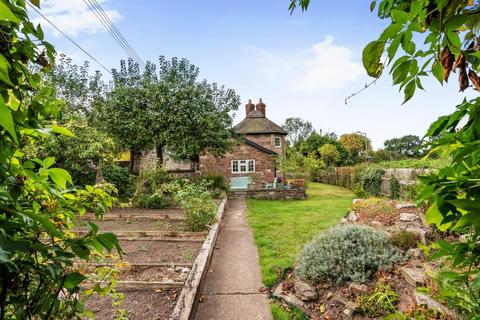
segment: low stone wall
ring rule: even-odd
[[[295,189],[284,190],[276,189],[261,189],[249,190],[245,193],[247,198],[255,199],[272,200],[298,200],[305,199],[306,195],[305,188],[297,188]]]

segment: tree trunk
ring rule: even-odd
[[[164,162],[163,164],[164,159],[163,156],[163,152],[164,146],[160,144],[157,144],[156,146],[157,160],[157,164],[160,168],[160,166],[163,166]]]
[[[133,147],[131,147],[130,150],[130,173],[133,174],[135,158],[135,151]]]

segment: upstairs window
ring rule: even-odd
[[[275,136],[274,139],[274,147],[281,147],[281,138],[279,136]]]
[[[255,172],[255,160],[232,160],[232,164],[231,169],[232,167],[232,173],[248,173]]]

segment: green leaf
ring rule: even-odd
[[[440,83],[443,84],[444,78],[444,69],[442,65],[439,61],[436,61],[433,66],[432,71],[433,74]]]
[[[395,23],[393,23],[387,27],[382,33],[379,39],[382,40],[387,40],[395,36],[402,30],[403,26],[401,24]]]
[[[402,39],[403,33],[399,33],[393,40],[387,50],[389,61],[393,61],[393,59],[397,51]]]
[[[440,212],[436,203],[435,203],[430,206],[426,213],[426,217],[427,223],[431,224],[435,224],[440,231],[444,231],[448,229],[450,227],[451,223],[442,224],[444,217]]]
[[[464,25],[467,19],[468,18],[464,15],[454,15],[449,18],[446,23],[445,26],[446,31],[455,31],[459,28]]]
[[[64,283],[64,288],[65,288],[70,292],[72,292],[76,290],[80,283],[86,279],[86,276],[78,272],[72,272],[66,276]]]
[[[401,24],[405,24],[409,19],[409,16],[407,12],[400,10],[391,10],[391,14],[392,18],[393,21]]]
[[[378,78],[381,74],[383,69],[383,65],[380,61],[382,55],[385,47],[385,41],[373,41],[366,46],[363,51],[362,56],[362,61],[365,69],[370,77]]]
[[[376,6],[376,1],[372,1],[370,5],[370,10],[372,13],[375,8]]]
[[[47,169],[51,167],[55,162],[55,158],[53,157],[48,157],[43,161],[44,165],[44,168]]]
[[[409,17],[411,19],[413,19],[419,14],[422,9],[422,1],[413,1],[410,8]]]
[[[2,1],[0,1],[0,20],[6,20],[11,21],[17,23],[19,22],[18,18],[17,18],[6,4]]]
[[[40,0],[29,0],[30,2],[31,3],[37,7],[40,8]]]
[[[404,92],[405,93],[404,100],[402,104],[404,104],[412,98],[415,92],[416,86],[415,78],[406,85]]]
[[[10,65],[7,59],[1,54],[0,55],[0,81],[2,81],[6,83],[8,85],[12,87],[14,87],[14,84],[11,82],[9,74]]]
[[[68,129],[64,127],[58,126],[52,126],[50,131],[56,133],[67,136],[71,137],[75,137],[75,135]]]
[[[103,233],[97,235],[96,238],[109,252],[115,247],[120,255],[122,253],[122,251],[117,238],[114,233]]]
[[[58,238],[62,237],[62,233],[57,229],[56,225],[43,215],[34,213],[35,212],[33,212],[26,211],[21,213],[25,215],[33,220],[38,222],[45,227],[49,234]]]
[[[11,111],[5,103],[3,99],[4,98],[0,96],[0,126],[4,128],[10,135],[14,140],[16,142],[18,142],[18,140],[14,125],[13,117],[12,116]]]
[[[66,170],[59,168],[51,168],[47,170],[49,175],[51,179],[55,184],[63,189],[66,189],[67,181],[71,184],[73,184],[72,178],[70,174]]]
[[[468,199],[457,199],[453,200],[449,200],[446,202],[448,202],[454,205],[454,206],[463,210],[476,212],[480,212],[480,201],[476,201]]]

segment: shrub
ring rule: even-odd
[[[137,180],[135,193],[132,199],[132,203],[135,207],[157,209],[165,208],[171,206],[171,201],[168,196],[164,191],[163,185],[173,181],[173,176],[161,167],[153,166],[140,171],[141,172]]]
[[[376,285],[374,292],[370,295],[365,294],[360,297],[359,306],[359,312],[364,315],[368,317],[377,317],[391,313],[397,311],[395,306],[398,300],[398,296],[391,286],[380,281]]]
[[[390,198],[393,199],[399,199],[400,197],[400,184],[398,180],[395,176],[392,176],[390,180]]]
[[[199,181],[204,183],[207,187],[210,192],[216,197],[219,197],[223,192],[227,192],[228,191],[228,187],[223,176],[218,174],[208,174],[201,177],[200,177]]]
[[[406,250],[416,247],[418,242],[420,242],[420,236],[416,233],[404,230],[400,230],[400,231],[393,233],[390,238],[391,243],[395,246],[406,251]]]
[[[159,190],[159,191],[149,195],[150,194],[139,193],[134,199],[133,205],[136,207],[152,209],[160,209],[167,208],[172,206],[172,201],[165,195]]]
[[[380,188],[385,171],[377,165],[360,165],[357,166],[353,176],[352,186],[352,190],[356,193],[357,196],[364,197],[368,195],[375,196],[380,196]]]
[[[208,229],[209,225],[215,221],[216,205],[213,200],[211,192],[209,192],[206,184],[202,182],[196,183],[191,183],[187,180],[173,182],[165,186],[166,190],[172,193],[175,201],[184,209],[187,216],[187,223],[191,231],[200,231]]]
[[[136,181],[135,176],[131,175],[128,169],[118,165],[118,164],[113,163],[108,165],[107,165],[102,169],[102,173],[105,180],[113,185],[117,188],[118,196],[119,200],[128,200],[134,195],[135,191],[135,185]]]
[[[364,283],[379,270],[387,270],[392,268],[393,264],[400,261],[404,258],[403,254],[391,244],[387,235],[370,227],[354,225],[347,225],[333,228],[322,234],[315,240],[308,244],[300,254],[298,266],[296,270],[300,277],[313,282],[318,283],[326,280],[339,284],[349,281]]]
[[[401,197],[405,199],[411,200],[415,200],[417,197],[421,188],[421,184],[419,183],[411,183],[409,184],[403,184],[401,187]]]

